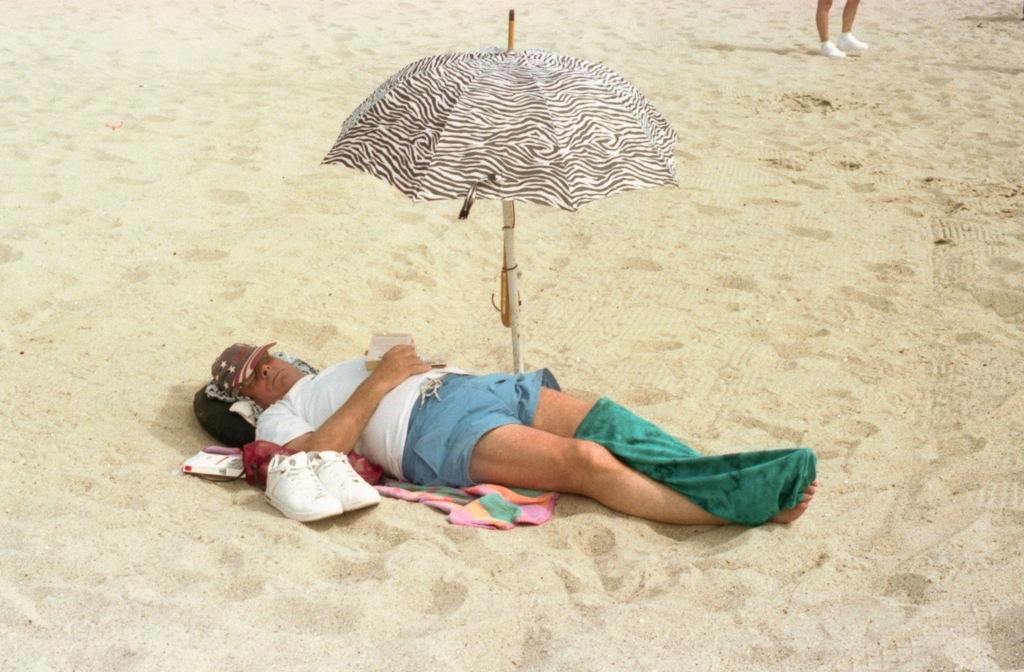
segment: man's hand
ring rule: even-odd
[[[376,369],[360,384],[349,399],[317,430],[299,437],[288,443],[287,447],[302,452],[332,450],[347,454],[352,450],[372,415],[383,397],[411,376],[429,371],[431,367],[420,359],[412,345],[399,345],[385,353]]]
[[[413,375],[424,373],[431,370],[431,366],[421,361],[413,345],[398,345],[387,351],[368,379],[385,392],[389,392]]]

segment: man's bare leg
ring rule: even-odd
[[[469,468],[471,480],[480,483],[492,483],[515,487],[579,494],[589,497],[616,511],[655,521],[678,524],[723,524],[727,522],[708,513],[674,490],[626,466],[599,444],[562,437],[530,427],[519,425],[505,425],[489,432],[478,441],[472,452]]]
[[[594,404],[561,392],[541,387],[538,404],[531,427],[565,438],[573,438],[579,425],[592,408]]]
[[[592,408],[594,404],[563,393],[542,387],[532,427],[558,437],[573,438],[579,425]],[[815,480],[805,491],[801,503],[792,509],[784,510],[770,520],[777,523],[790,523],[799,518],[808,508],[819,486],[819,481]],[[712,518],[709,514],[695,505],[679,493],[623,465],[630,472],[683,499],[689,504]],[[558,488],[542,487],[533,489],[553,490],[567,492]],[[613,506],[606,504],[610,508],[626,512]],[[471,458],[471,471],[474,464]],[[473,478],[478,482],[484,481]]]

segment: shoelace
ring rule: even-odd
[[[357,483],[363,480],[353,468],[346,455],[340,453],[329,462],[319,455],[311,460],[310,465],[311,469],[315,472],[316,468],[323,464],[333,465],[340,462],[340,467],[346,479],[352,482]]]
[[[337,461],[342,463],[343,471],[348,481],[355,482],[359,482],[363,479],[355,472],[347,458],[347,456],[339,454]]]
[[[297,483],[299,487],[308,492],[317,496],[329,494],[313,470],[312,465],[308,463],[304,468],[297,465],[291,458],[287,460],[282,460],[277,469],[288,477],[294,479]]]

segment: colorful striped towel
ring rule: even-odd
[[[539,525],[551,518],[559,493],[507,488],[496,485],[480,484],[464,488],[455,488],[440,486],[423,486],[388,479],[383,485],[374,486],[382,495],[413,502],[420,502],[448,513],[448,521],[453,524],[488,529],[510,529],[521,523]]]

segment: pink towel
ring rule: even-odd
[[[521,523],[538,525],[547,521],[551,516],[559,495],[558,493],[509,488],[497,485],[480,484],[464,488],[453,488],[441,486],[422,486],[388,479],[384,485],[374,486],[382,495],[407,501],[420,502],[448,513],[448,521],[453,524],[488,529],[510,529]]]

